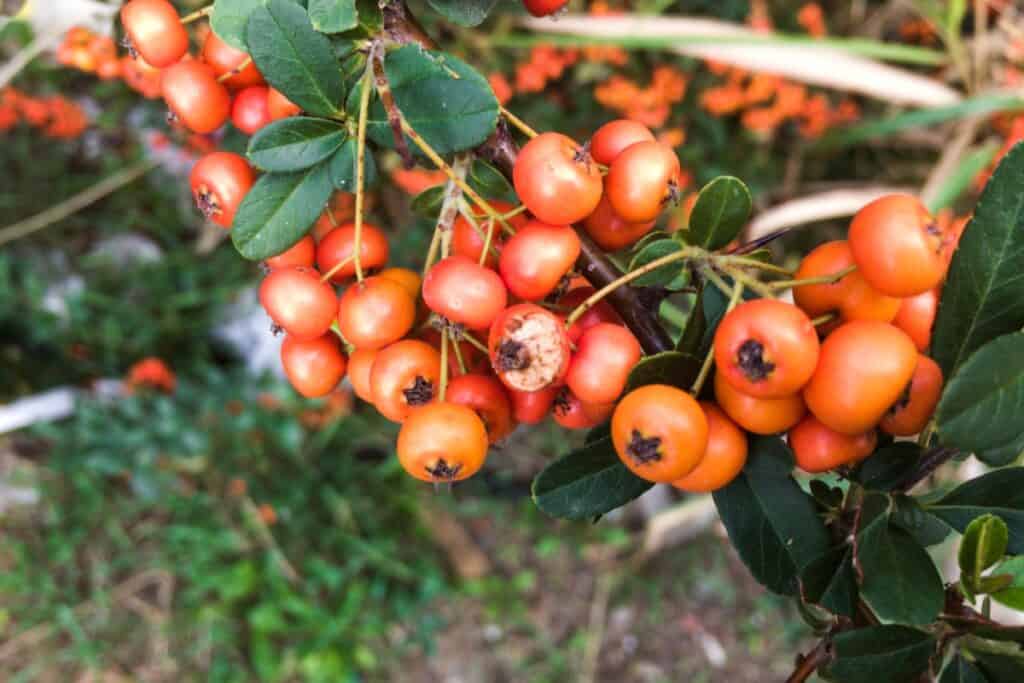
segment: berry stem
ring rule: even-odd
[[[786,280],[770,283],[769,287],[774,290],[784,290],[802,286],[833,284],[839,281],[846,276],[856,270],[856,265],[852,265],[844,269],[829,275],[811,278]]]
[[[667,255],[653,261],[614,280],[598,290],[584,301],[568,315],[565,321],[566,327],[570,327],[585,313],[604,298],[619,288],[659,268],[677,261],[699,257],[706,254],[704,250],[694,247],[685,247],[681,250]]]
[[[366,133],[370,95],[374,78],[373,69],[373,61],[369,59],[362,81],[359,105],[359,115],[357,125],[356,191],[355,204],[353,251],[356,277],[358,282],[362,282],[363,276],[361,261],[361,242],[363,222],[366,141]]]
[[[472,334],[467,331],[461,331],[461,337],[477,349],[486,355],[489,355],[489,351],[485,345],[474,337]]]
[[[499,256],[497,250],[493,247],[492,240],[493,227],[495,222],[493,219],[487,219],[488,229],[486,233],[480,226],[476,219],[471,208],[463,200],[460,204],[460,214],[474,230],[484,241],[484,243],[479,260],[479,264],[483,266],[486,261],[488,254],[492,252],[495,257]]]
[[[453,182],[480,208],[491,218],[499,221],[504,226],[511,230],[511,227],[501,213],[496,210],[463,180],[455,172],[431,146],[421,137],[403,117],[401,123],[403,131],[408,135],[413,142],[431,161],[436,167],[447,175],[449,179]]]
[[[772,298],[774,294],[772,288],[768,285],[748,275],[741,269],[725,267],[724,270],[734,281],[742,284],[748,288],[754,291],[759,295],[766,298]]]
[[[811,320],[812,325],[816,327],[827,323],[832,321],[838,317],[835,313],[826,313]]]
[[[467,374],[467,368],[459,344],[454,335],[451,335],[452,346],[461,375]]]
[[[780,266],[754,258],[740,255],[724,254],[714,255],[715,261],[724,266],[732,266],[758,269],[770,273],[781,275],[792,278],[794,272]]]
[[[510,123],[522,133],[530,138],[537,137],[538,133],[524,121],[503,106],[500,106],[500,111],[507,121]]]
[[[218,76],[217,81],[218,83],[222,83],[239,74],[250,65],[253,63],[252,57],[248,56],[240,63],[230,70]]]
[[[136,180],[157,166],[158,162],[154,160],[146,160],[110,176],[66,200],[30,217],[0,229],[0,245],[16,240],[61,221]]]
[[[187,25],[213,13],[214,8],[212,4],[181,17],[181,23]]]
[[[353,255],[350,255],[337,263],[329,270],[321,276],[321,282],[326,282],[329,280],[346,265],[353,261]]]
[[[446,395],[448,380],[448,335],[446,332],[441,334],[441,346],[440,351],[441,359],[440,378],[439,401],[444,402]]]
[[[695,396],[699,395],[710,373],[714,360],[714,351],[712,347],[708,352],[705,357],[698,375],[693,384],[690,392]],[[726,313],[732,310],[738,303],[742,297],[743,287],[743,283],[738,283],[733,289],[726,309]]]

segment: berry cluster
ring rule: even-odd
[[[939,400],[943,379],[939,366],[926,355],[941,285],[964,224],[942,232],[917,198],[891,194],[867,205],[853,218],[847,240],[826,243],[813,250],[801,262],[792,291],[796,304],[766,297],[737,304],[723,318],[714,336],[714,404],[699,404],[684,391],[666,386],[647,386],[628,394],[612,415],[612,438],[623,463],[643,479],[672,483],[686,490],[712,490],[727,483],[743,468],[747,443],[742,430],[756,434],[787,433],[798,467],[814,474],[856,464],[874,451],[879,431],[892,436],[911,436],[925,429]]]
[[[382,229],[363,220],[366,204],[360,175],[352,222],[338,221],[333,207],[300,241],[265,262],[268,272],[260,287],[260,303],[285,337],[280,353],[284,371],[299,394],[326,397],[347,375],[357,395],[401,427],[397,449],[400,462],[411,475],[428,482],[455,482],[478,472],[491,445],[506,438],[518,423],[535,424],[550,414],[564,429],[590,429],[610,420],[611,440],[624,465],[644,479],[670,483],[689,491],[712,491],[729,483],[743,467],[747,452],[747,434],[788,433],[799,467],[814,473],[851,465],[874,450],[878,429],[897,436],[924,430],[938,399],[943,379],[937,365],[925,356],[940,286],[963,225],[944,232],[914,197],[890,195],[865,207],[853,220],[847,241],[826,243],[808,254],[795,273],[741,254],[718,254],[679,239],[677,250],[596,289],[574,272],[583,250],[579,229],[605,252],[626,250],[650,233],[667,205],[678,203],[686,181],[676,154],[640,122],[621,118],[599,128],[584,146],[557,131],[537,134],[512,116],[511,122],[531,138],[516,155],[510,174],[520,206],[480,197],[441,158],[408,130],[421,149],[472,202],[444,209],[422,273],[389,266],[389,244]],[[121,13],[131,48],[161,72],[162,94],[176,120],[197,134],[213,132],[229,120],[250,135],[272,121],[301,112],[267,84],[250,58],[209,33],[199,59],[187,58],[188,33],[168,0],[130,0]],[[688,392],[662,383],[626,391],[631,374],[645,354],[640,342],[605,298],[652,268],[685,262],[730,299],[698,378]],[[199,210],[216,223],[230,229],[241,203],[256,181],[256,172],[241,155],[215,150],[196,162],[189,181]],[[753,268],[792,279],[763,283],[747,271]],[[792,288],[795,305],[774,297]],[[745,290],[762,298],[743,301]]]
[[[40,97],[34,97],[12,88],[0,89],[0,131],[10,130],[20,122],[24,123],[43,132],[48,137],[62,139],[74,139],[81,135],[88,127],[90,122],[86,113],[78,104],[59,95]]]

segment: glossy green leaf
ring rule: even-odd
[[[348,138],[339,148],[331,159],[329,170],[331,181],[336,189],[351,193],[356,193],[357,169],[356,165],[357,159],[357,141],[353,138]],[[364,187],[370,187],[376,183],[378,174],[376,163],[372,154],[367,150],[364,156]]]
[[[852,562],[853,554],[850,546],[837,546],[814,560],[801,574],[802,596],[811,603],[816,604],[834,614],[852,617],[856,614],[858,593],[858,588]]]
[[[880,448],[864,461],[856,473],[856,478],[867,490],[882,491],[889,491],[899,485],[916,465],[923,452],[923,448],[912,442],[896,442]]]
[[[251,56],[268,82],[306,112],[313,115],[330,116],[337,114],[344,97],[344,85],[330,40],[313,28],[309,16],[301,6],[290,0],[265,0],[265,5],[253,11],[248,20],[247,33]]]
[[[703,356],[706,351],[710,350],[713,339],[718,326],[725,314],[729,300],[728,296],[710,281],[703,283],[701,302],[705,324],[703,338],[700,346],[699,355]],[[758,298],[757,294],[749,289],[745,289],[742,295],[744,301]],[[731,280],[726,279],[726,284],[731,284]]]
[[[514,191],[507,178],[494,166],[480,159],[475,159],[471,165],[466,178],[468,185],[486,199],[505,199],[510,198]]]
[[[308,0],[308,12],[313,26],[317,31],[330,34],[343,32],[355,28],[360,22],[355,0]]]
[[[329,157],[339,149],[348,136],[347,129],[337,121],[304,117],[290,117],[271,123],[260,130],[251,138],[248,148],[248,156],[255,166],[265,171],[276,172],[292,172],[306,169]]]
[[[814,501],[792,478],[793,457],[787,446],[778,437],[757,437],[750,440],[749,456],[745,468],[733,482],[713,494],[716,505],[733,545],[755,578],[773,592],[790,595],[797,595],[800,571],[828,551],[830,544],[828,532],[817,513]]]
[[[702,287],[694,300],[692,309],[687,317],[685,326],[676,346],[676,350],[699,358],[701,344],[705,334],[707,324],[705,319],[703,302],[704,288]]]
[[[833,640],[835,658],[827,672],[839,683],[909,683],[917,680],[926,669],[936,646],[934,638],[926,632],[900,625],[884,625],[857,629],[839,633]]]
[[[749,219],[752,207],[752,198],[749,190],[743,182],[733,176],[721,176],[713,180],[702,188],[690,215],[687,238],[690,243],[712,250],[720,249],[736,238]]]
[[[864,601],[883,622],[894,622],[916,625],[927,625],[933,621],[943,606],[944,592],[942,578],[927,551],[903,530],[890,524],[890,515],[887,509],[864,526],[858,536],[858,561],[862,572],[861,595]]]
[[[453,23],[469,27],[475,27],[484,21],[497,3],[497,0],[428,0],[428,4],[437,12]]]
[[[926,510],[962,533],[975,518],[990,513],[998,516],[1006,523],[1009,533],[1007,551],[1014,556],[1024,554],[1024,468],[1013,467],[990,472],[962,484],[938,500],[925,506]]]
[[[631,283],[635,286],[652,286],[661,287],[671,290],[682,289],[690,284],[690,272],[684,260],[678,260],[665,265],[641,276]],[[683,245],[673,239],[664,239],[649,243],[637,252],[630,262],[628,270],[631,272],[669,255],[682,251]]]
[[[413,198],[410,204],[411,210],[417,215],[426,218],[435,218],[439,215],[444,199],[445,190],[444,186],[435,186],[422,191]]]
[[[638,497],[654,484],[637,477],[624,466],[615,451],[610,438],[605,437],[558,459],[546,467],[534,480],[532,487],[532,495],[537,507],[551,516],[575,520],[590,519],[611,511]]]
[[[949,661],[938,680],[938,683],[989,683],[984,675],[976,666],[961,655],[958,654]]]
[[[972,650],[972,654],[976,657],[978,666],[985,675],[988,683],[1019,683],[1024,680],[1024,654],[1019,653],[1015,656],[1008,654],[998,654],[976,650]]]
[[[225,42],[239,50],[249,51],[246,36],[246,27],[251,13],[264,4],[264,0],[217,0],[213,7],[213,12],[210,19],[211,26],[214,32]]]
[[[932,353],[947,378],[954,376],[956,370],[976,350],[997,337],[1017,331],[1024,327],[1024,230],[1024,172],[1024,144],[1018,144],[1004,157],[986,187],[954,255],[937,314],[932,341]]]
[[[979,592],[978,585],[983,572],[993,566],[1005,556],[1008,542],[1008,530],[1004,521],[995,515],[987,514],[974,519],[968,526],[963,535],[958,555],[958,562],[962,575],[961,580],[975,593]]]
[[[689,389],[700,370],[700,361],[692,356],[676,351],[668,351],[644,357],[633,369],[628,378],[625,393],[639,387],[652,384],[663,384],[676,387],[685,391]]]
[[[385,69],[396,105],[413,129],[441,155],[476,147],[483,143],[496,127],[499,111],[499,105],[486,79],[466,63],[446,53],[425,50],[415,45],[408,45],[387,54]],[[382,104],[375,99],[371,106],[368,124],[368,135],[380,145],[394,147],[394,137]],[[349,109],[355,112],[358,95],[358,89],[350,95]],[[410,149],[417,149],[410,141]]]
[[[231,231],[232,241],[241,255],[249,260],[262,260],[281,253],[300,239],[319,216],[333,191],[326,162],[305,171],[288,174],[266,174],[259,178],[238,209]]]
[[[1000,590],[992,593],[992,597],[995,601],[1017,610],[1024,611],[1024,556],[1019,556],[1008,559],[999,565],[991,572],[991,576],[1007,576],[1010,580],[1009,584]]]
[[[937,426],[942,443],[974,454],[992,465],[1004,465],[1013,461],[1024,449],[1024,332],[1004,335],[985,345],[963,363],[944,389],[936,414]]]
[[[919,501],[911,496],[903,495],[893,495],[894,506],[891,512],[890,522],[907,532],[921,545],[927,547],[933,546],[943,542],[953,531],[951,527],[943,521],[925,511]]]

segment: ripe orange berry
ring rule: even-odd
[[[308,268],[312,267],[315,257],[315,243],[311,235],[306,235],[292,246],[283,252],[265,260],[267,267],[271,269],[294,267],[304,267]]]
[[[681,170],[678,158],[672,149],[656,141],[648,141],[631,144],[617,156],[610,166],[605,181],[604,190],[613,211],[623,220],[630,223],[639,223],[656,220],[667,202],[673,199],[679,187]]]
[[[163,97],[173,116],[192,132],[206,134],[214,132],[228,120],[231,110],[231,98],[226,88],[218,82],[212,69],[204,63],[197,61],[183,61],[164,69],[161,74],[161,90]]]
[[[932,331],[940,297],[939,289],[933,289],[918,295],[901,300],[900,307],[896,316],[892,323],[910,336],[919,351],[925,351],[930,344]]]
[[[512,294],[522,299],[533,301],[541,300],[553,292],[575,263],[581,250],[581,243],[574,229],[567,225],[551,225],[534,220],[521,227],[514,236],[507,241],[501,253],[499,264],[502,279]]]
[[[403,286],[413,300],[419,299],[421,284],[421,279],[419,274],[411,269],[398,267],[393,267],[382,270],[378,275],[383,278],[391,280]]]
[[[822,344],[818,365],[804,391],[804,399],[810,411],[826,426],[843,434],[859,435],[875,427],[889,409],[900,397],[913,375],[918,359],[918,353],[912,341],[904,332],[889,324],[871,321],[853,321],[840,326]]]
[[[449,382],[446,393],[446,401],[468,407],[477,413],[486,427],[490,443],[500,442],[511,433],[515,426],[512,415],[512,410],[509,398],[503,385],[493,376],[478,374],[466,374],[454,378]]]
[[[911,436],[919,433],[924,429],[934,412],[940,398],[943,384],[942,370],[935,361],[925,355],[920,355],[912,378],[903,395],[891,406],[882,419],[880,425],[882,430],[895,436]]]
[[[862,320],[892,321],[900,306],[900,299],[882,294],[873,289],[858,271],[852,271],[836,283],[798,286],[792,289],[795,303],[811,317],[816,317],[835,311],[843,321]],[[834,275],[855,264],[847,241],[838,240],[820,245],[805,256],[794,277],[799,280]]]
[[[350,355],[348,361],[348,377],[355,393],[362,400],[372,404],[373,398],[371,379],[371,371],[378,352],[377,350],[363,349],[356,349]]]
[[[802,396],[798,393],[777,399],[764,399],[752,397],[739,391],[723,378],[720,372],[716,372],[714,383],[716,401],[725,413],[745,430],[756,434],[767,435],[783,432],[795,425],[807,412]]]
[[[274,322],[295,338],[307,340],[319,337],[329,330],[337,313],[338,299],[329,283],[321,282],[318,271],[306,268],[283,268],[272,271],[261,283],[259,294],[261,304]]]
[[[202,60],[211,66],[218,78],[234,71],[249,58],[248,54],[233,47],[219,38],[211,29],[204,41],[201,53]],[[265,81],[255,64],[250,60],[247,66],[228,78],[223,82],[225,86],[234,91],[253,86],[263,85]]]
[[[715,363],[720,374],[739,391],[758,398],[781,398],[798,392],[810,378],[818,361],[819,345],[817,333],[809,318],[797,307],[781,301],[769,299],[759,299],[742,303],[725,315],[716,332],[714,342]]]
[[[555,422],[564,428],[572,430],[590,429],[604,422],[613,412],[616,404],[612,403],[595,404],[583,402],[567,387],[563,386],[555,392],[552,408],[552,414]]]
[[[187,31],[181,22],[176,9],[168,0],[132,0],[123,5],[120,12],[120,18],[131,47],[141,55],[145,61],[157,68],[168,67],[182,59],[188,49],[189,39]]]
[[[553,387],[534,392],[525,392],[507,389],[511,400],[514,420],[519,423],[528,424],[536,424],[542,421],[551,409],[553,403],[559,393],[559,389]]]
[[[399,461],[404,469],[415,478],[431,483],[461,481],[476,473],[486,458],[488,446],[488,435],[482,420],[471,408],[448,402],[439,402],[417,408],[410,413],[399,433],[397,447]]]
[[[428,343],[418,340],[407,339],[395,343],[377,352],[370,374],[372,402],[383,416],[395,422],[403,422],[411,409],[433,402],[440,385],[441,361],[440,353]]]
[[[322,238],[317,246],[316,258],[318,267],[323,273],[331,272],[340,262],[345,262],[331,277],[332,282],[341,284],[355,276],[355,264],[353,259],[355,240],[355,224],[350,222],[333,229]],[[389,246],[386,237],[381,229],[369,223],[363,223],[360,238],[360,263],[364,274],[384,266],[387,262],[389,255]]]
[[[586,403],[599,404],[611,403],[618,399],[625,387],[630,373],[642,356],[642,349],[632,332],[623,326],[611,323],[600,323],[585,331],[578,340],[576,353],[572,357],[565,380],[572,392]]]
[[[295,390],[303,396],[311,398],[325,396],[334,390],[345,375],[346,361],[337,337],[332,331],[311,340],[300,340],[289,336],[285,338],[280,351],[280,356],[285,373]]]
[[[338,327],[345,340],[358,349],[378,349],[399,340],[407,334],[415,321],[416,309],[415,303],[401,284],[379,276],[372,276],[350,286],[342,295],[338,309]]]
[[[452,322],[464,325],[472,330],[487,329],[497,316],[505,309],[507,302],[507,291],[504,283],[497,273],[463,256],[455,255],[448,257],[433,265],[427,273],[423,285],[423,298],[428,308]]]
[[[637,476],[655,482],[671,482],[679,480],[694,470],[707,448],[708,438],[708,422],[699,404],[685,391],[666,385],[649,385],[638,388],[626,395],[615,408],[611,423],[611,435],[614,447],[623,463]]]
[[[922,293],[938,286],[944,277],[946,269],[943,253],[944,236],[925,206],[916,198],[909,195],[890,195],[871,202],[858,212],[851,223],[848,240],[856,263],[868,284],[881,293],[896,297],[907,297]]]
[[[656,223],[652,220],[634,223],[628,222],[623,219],[615,212],[606,196],[602,196],[601,200],[593,212],[584,219],[583,225],[588,235],[605,251],[616,251],[631,246],[650,231]]]
[[[873,429],[852,435],[837,432],[824,425],[812,415],[808,415],[798,424],[790,430],[788,437],[790,447],[794,454],[797,467],[809,473],[818,473],[830,471],[840,466],[852,464],[861,460],[872,453],[877,443],[877,432]]]
[[[644,124],[628,119],[616,119],[603,125],[594,132],[589,144],[589,150],[595,162],[604,165],[610,165],[621,152],[635,143],[656,140],[653,134]]]
[[[708,443],[704,454],[695,469],[683,478],[672,482],[672,485],[682,490],[694,493],[703,493],[715,491],[727,485],[740,473],[746,462],[748,450],[747,438],[741,429],[713,403],[701,402],[700,405],[703,410],[708,423]]]
[[[602,177],[597,164],[593,162],[588,153],[570,138],[559,133],[550,132],[539,135],[529,141],[518,154],[513,170],[513,180],[516,193],[528,210],[539,220],[545,223],[563,226],[578,222],[593,212],[599,202],[602,192]]]

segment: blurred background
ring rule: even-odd
[[[7,681],[390,681],[468,683],[568,680],[622,682],[783,680],[812,634],[792,605],[758,588],[723,538],[710,500],[657,487],[638,501],[592,525],[547,519],[530,502],[529,481],[546,463],[578,440],[552,424],[518,432],[491,454],[483,474],[446,492],[424,486],[404,476],[391,451],[396,429],[342,388],[325,400],[299,400],[279,374],[276,337],[254,299],[261,269],[237,256],[221,229],[204,223],[189,198],[186,173],[199,154],[214,147],[243,150],[246,138],[230,128],[212,140],[169,130],[152,76],[121,57],[115,3],[96,0],[1,0],[0,49],[0,679]],[[1024,135],[1024,16],[1009,0],[825,0],[805,3],[757,0],[571,0],[572,17],[528,21],[518,3],[505,0],[481,29],[448,26],[419,2],[412,9],[445,46],[483,71],[506,106],[540,130],[559,129],[584,140],[600,123],[623,116],[640,120],[677,148],[692,191],[719,174],[737,175],[751,186],[756,208],[748,239],[778,228],[809,226],[772,244],[778,258],[795,262],[798,250],[842,233],[848,215],[876,195],[897,188],[920,192],[945,222],[968,212],[999,154]],[[401,169],[396,158],[381,155],[382,181],[372,194],[372,219],[388,231],[396,264],[418,268],[432,221],[410,211],[409,197],[442,180],[434,171]],[[589,19],[623,12],[649,16],[651,29],[618,41]],[[691,38],[738,31],[753,34],[763,51]],[[668,230],[685,227],[687,202],[662,220]],[[351,213],[351,197],[337,196],[329,210],[342,221]],[[181,0],[182,14],[202,4]]]

